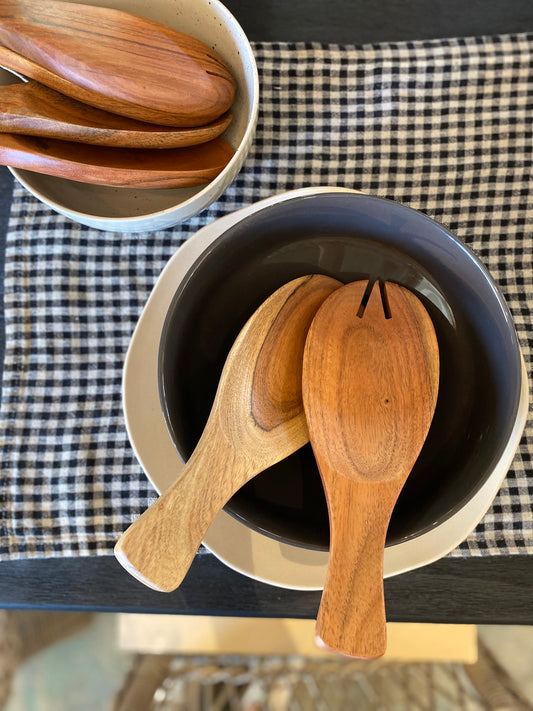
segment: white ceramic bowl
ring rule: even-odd
[[[171,227],[199,213],[217,199],[236,177],[250,148],[257,122],[259,87],[256,63],[251,47],[241,27],[229,11],[217,0],[152,0],[148,3],[144,0],[83,0],[88,4],[121,9],[156,21],[195,37],[214,49],[228,64],[237,82],[237,92],[232,108],[233,120],[223,136],[236,152],[227,167],[212,181],[205,186],[169,190],[116,188],[86,184],[18,169],[10,169],[14,176],[28,191],[51,208],[79,223],[102,230],[125,232],[143,232]],[[0,85],[13,83],[13,75],[0,68]]]
[[[164,322],[176,289],[196,260],[225,232],[238,222],[262,209],[296,197],[311,197],[322,193],[339,192],[338,188],[309,188],[274,196],[210,223],[183,244],[166,266],[152,292],[135,330],[126,359],[123,384],[123,400],[126,423],[131,444],[146,474],[158,492],[164,491],[175,479],[183,465],[168,431],[159,398],[158,367],[158,349]],[[221,511],[206,535],[204,543],[218,558],[230,567],[252,578],[282,587],[309,590],[322,588],[325,577],[328,554],[277,540],[249,527],[226,512]],[[520,403],[507,444],[482,487],[449,518],[421,535],[386,547],[384,557],[384,575],[388,577],[428,564],[446,555],[467,537],[487,511],[510,467],[524,427],[528,411],[528,378],[522,361]]]

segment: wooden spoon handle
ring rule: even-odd
[[[267,298],[248,320],[237,337],[225,362],[209,418],[201,438],[182,475],[123,535],[115,549],[116,558],[134,576],[155,589],[169,591],[177,588],[209,526],[228,499],[255,475],[287,457],[308,442],[308,433],[303,411],[301,389],[301,366],[306,334],[315,313],[325,298],[341,285],[337,280],[321,275],[307,275],[286,283]]]
[[[112,147],[153,148],[173,148],[199,144],[216,138],[225,130],[231,121],[231,114],[226,114],[215,121],[202,127],[178,128],[142,122],[98,109],[71,98],[34,80],[0,87],[1,108],[0,117],[0,132],[37,136]]]
[[[8,134],[0,134],[0,164],[86,183],[133,188],[172,188],[198,186],[207,183],[218,175],[228,163],[233,155],[231,147],[220,138],[197,146],[171,149],[132,149],[92,146],[65,141],[27,136],[16,136]]]
[[[319,610],[316,627],[317,643],[341,654],[359,658],[374,658],[383,655],[386,649],[386,622],[383,583],[383,557],[386,534],[396,497],[391,495],[390,482],[384,485],[378,482],[362,483],[347,478],[334,472],[323,462],[319,462],[320,470],[328,504],[330,527],[330,553],[327,575]]]
[[[211,417],[203,436],[180,476],[173,485],[156,500],[123,534],[115,546],[115,557],[129,573],[149,587],[164,592],[169,592],[177,588],[183,580],[208,529],[215,517],[231,497],[250,477],[251,464],[231,448],[223,436],[215,434],[216,428]]]

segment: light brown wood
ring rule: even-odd
[[[312,445],[325,489],[330,521],[330,554],[325,585],[317,618],[316,635],[319,644],[346,655],[361,658],[379,657],[386,651],[386,621],[383,588],[383,555],[387,528],[396,500],[421,450],[431,423],[438,395],[439,367],[438,344],[432,322],[424,306],[413,293],[398,285],[386,283],[383,303],[377,281],[362,314],[360,309],[368,282],[353,282],[330,295],[317,314],[308,333],[303,362],[303,400]],[[384,305],[391,316],[386,319]]]
[[[301,399],[300,367],[294,365],[302,361],[305,337],[314,315],[325,298],[342,284],[326,276],[314,275],[293,280],[273,293],[250,318],[239,334],[226,360],[210,415],[201,438],[178,480],[129,527],[115,546],[115,554],[120,563],[135,577],[150,587],[163,591],[171,591],[181,583],[211,522],[234,493],[258,473],[288,456],[309,441]],[[282,388],[272,387],[271,372],[276,373]],[[290,394],[286,399],[283,388]]]
[[[194,655],[205,654],[274,655],[278,656],[297,655],[308,658],[331,659],[331,654],[316,647],[313,642],[313,620],[285,618],[273,619],[189,615],[133,614],[122,613],[118,617],[118,647],[123,651],[140,654],[190,654]],[[385,659],[407,662],[458,662],[472,665],[477,659],[477,630],[476,625],[407,623],[387,623],[388,643]]]
[[[200,144],[220,136],[229,125],[232,119],[231,114],[227,113],[213,122],[202,127],[180,128],[147,123],[94,108],[58,92],[35,81],[24,82],[0,87],[0,132],[44,137],[112,147],[148,148],[153,149],[182,147]]]
[[[28,0],[0,0],[0,44],[31,61],[24,74],[75,98],[102,109],[152,123],[175,126],[197,126],[212,122],[229,109],[234,99],[236,84],[228,66],[211,48],[194,38],[147,19],[119,10],[67,2]],[[31,64],[42,67],[45,71],[36,76]],[[67,81],[57,83],[54,76]]]
[[[234,151],[221,137],[197,146],[169,149],[133,149],[93,146],[53,139],[0,133],[0,164],[86,183],[119,187],[142,188],[176,188],[202,185],[215,178],[231,160]]]

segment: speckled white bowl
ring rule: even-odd
[[[217,199],[236,177],[250,148],[257,120],[259,96],[259,86],[256,63],[250,44],[238,22],[218,0],[137,0],[83,0],[86,4],[113,7],[146,17],[193,36],[210,46],[226,61],[237,81],[237,94],[232,108],[233,120],[223,136],[236,151],[229,164],[215,179],[205,186],[170,190],[117,188],[92,185],[17,169],[11,169],[14,176],[28,191],[51,208],[79,223],[102,230],[125,232],[143,232],[171,227],[199,213]],[[12,83],[14,78],[12,74],[0,68],[0,85]]]

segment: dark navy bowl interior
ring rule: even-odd
[[[519,401],[521,377],[519,347],[509,311],[485,268],[467,247],[432,220],[411,209],[388,200],[340,192],[293,198],[262,210],[231,227],[204,251],[178,286],[167,316],[160,343],[159,380],[161,400],[168,428],[180,455],[189,458],[205,426],[226,356],[245,321],[272,292],[291,279],[311,273],[323,273],[347,283],[370,276],[403,284],[420,297],[433,319],[439,343],[441,367],[439,396],[435,416],[425,445],[395,507],[387,537],[387,545],[413,538],[441,523],[463,506],[487,479],[502,454],[515,421]],[[233,497],[225,509],[255,529],[281,540],[311,548],[328,549],[329,533],[326,503],[312,449],[309,445],[254,479]],[[217,462],[212,463],[215,482]]]

